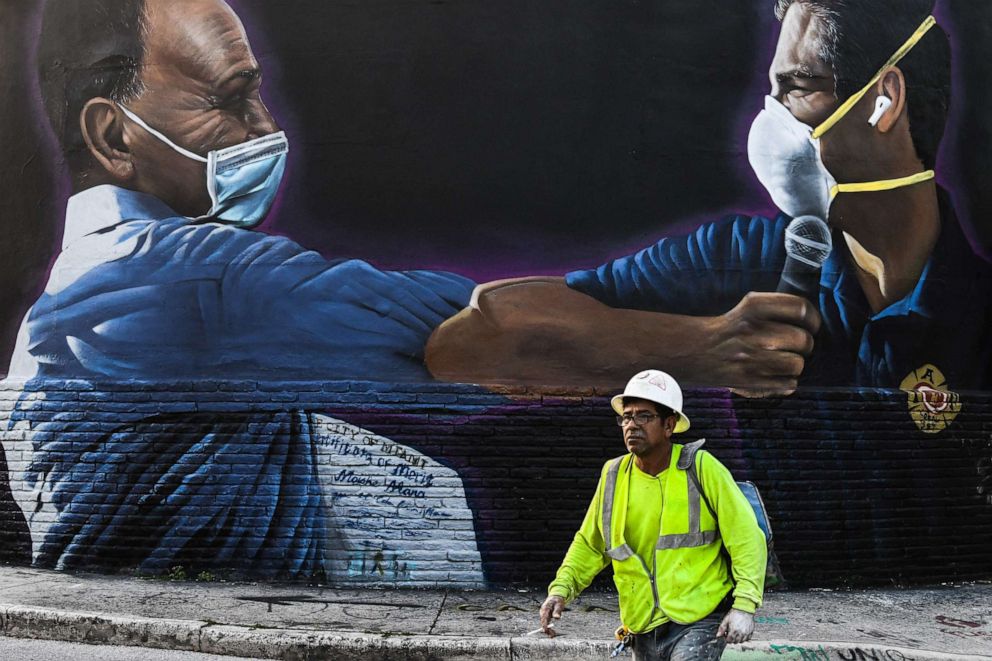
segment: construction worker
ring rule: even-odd
[[[729,471],[713,456],[699,449],[701,442],[684,445],[672,442],[672,435],[686,431],[691,423],[684,413],[682,391],[673,377],[659,370],[646,370],[632,377],[623,392],[611,399],[629,454],[605,463],[594,498],[540,609],[541,627],[548,636],[555,636],[553,621],[560,618],[564,609],[612,561],[622,624],[617,633],[638,661],[662,659],[719,659],[727,643],[746,642],[753,633],[753,614],[762,601],[767,554],[766,543],[754,513]],[[686,458],[694,462],[701,493],[689,473]]]

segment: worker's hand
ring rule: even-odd
[[[553,638],[556,634],[555,629],[551,627],[552,621],[560,619],[565,606],[565,601],[562,597],[552,595],[547,598],[542,605],[540,611],[540,622],[545,634]]]
[[[815,306],[802,297],[789,294],[751,292],[744,297],[736,307],[722,315],[713,319],[712,332],[708,337],[700,368],[706,376],[698,381],[732,386],[735,392],[747,397],[782,396],[790,394],[797,388],[798,380],[805,367],[805,360],[813,350],[814,338],[821,325],[821,317]]]
[[[753,633],[754,625],[754,619],[753,614],[735,609],[731,609],[724,618],[719,627],[717,633],[717,637],[726,637],[727,643],[742,643],[750,640]]]

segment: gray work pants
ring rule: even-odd
[[[726,613],[726,608],[718,608],[705,618],[694,623],[685,625],[668,622],[649,632],[633,635],[633,657],[635,661],[717,661],[721,656],[727,643],[725,638],[717,638],[716,633]]]

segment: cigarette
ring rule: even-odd
[[[544,628],[542,627],[526,633],[525,635],[530,636],[528,635],[533,635],[544,632]],[[554,628],[554,623],[548,624],[548,628]]]

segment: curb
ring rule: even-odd
[[[885,644],[873,644],[862,642],[847,642],[793,641],[774,640],[770,641],[752,641],[726,649],[721,661],[756,661],[768,659],[777,659],[781,661],[978,661],[991,661],[992,656],[949,653],[930,650],[899,647]]]
[[[609,641],[547,639],[515,637],[467,637],[319,631],[294,629],[272,629],[220,624],[208,621],[148,618],[91,612],[77,612],[13,605],[0,605],[0,633],[5,636],[82,643],[157,648],[256,658],[296,661],[314,661],[318,659],[396,661],[533,661],[600,660],[608,658],[613,644]],[[752,641],[728,649],[722,658],[727,661],[757,661],[765,659],[790,661],[992,661],[992,656],[962,655],[887,646],[879,647],[859,643],[796,641]]]

